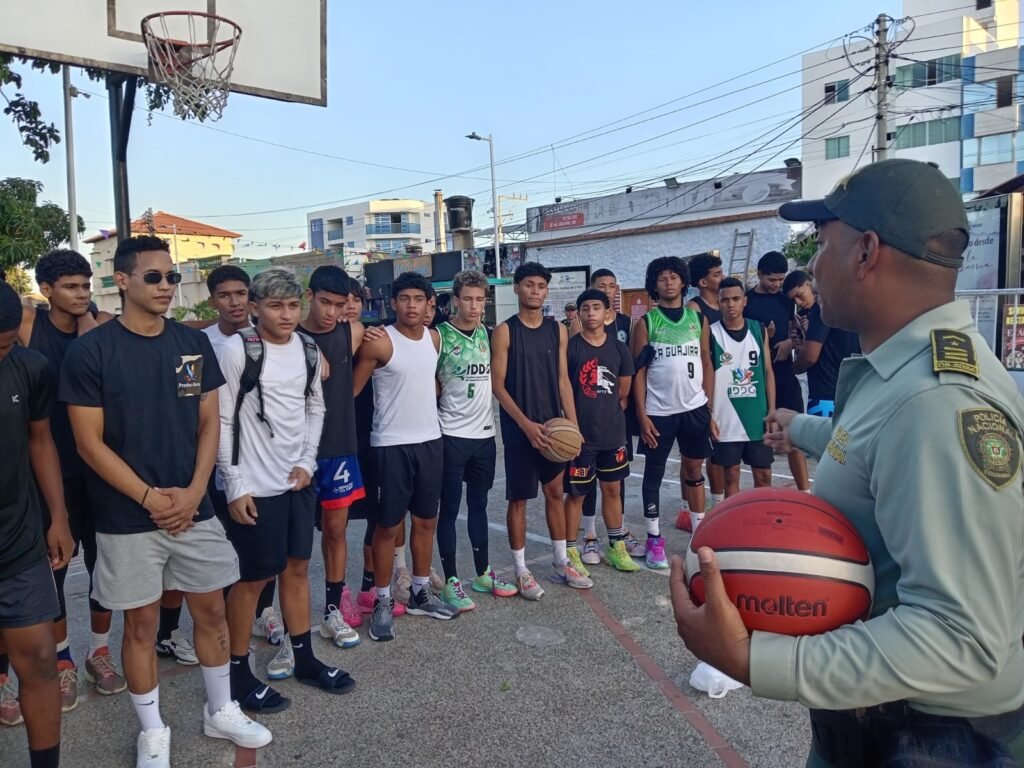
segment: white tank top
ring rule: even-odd
[[[416,342],[403,335],[392,326],[387,326],[386,331],[392,343],[393,351],[389,363],[373,371],[374,403],[375,408],[370,443],[375,447],[415,444],[441,438],[441,433],[438,418],[434,378],[438,357],[430,332],[424,328],[423,337]]]

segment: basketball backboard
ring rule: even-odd
[[[147,76],[147,52],[139,26],[143,17],[154,12],[174,10],[213,13],[230,19],[241,27],[242,35],[235,58],[230,90],[266,98],[326,106],[326,0],[127,0],[1,0],[0,5],[0,51],[78,66]]]

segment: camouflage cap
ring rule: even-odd
[[[969,236],[969,226],[960,194],[935,164],[907,159],[890,159],[864,166],[840,181],[829,195],[820,200],[805,200],[786,203],[779,208],[779,215],[788,221],[821,222],[839,220],[860,231],[874,231],[882,242],[915,258],[949,268],[959,268],[963,261],[962,255],[953,257],[932,252],[926,246],[930,239],[951,229],[959,229]]]

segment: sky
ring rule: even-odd
[[[166,114],[135,112],[127,162],[133,219],[150,207],[228,228],[244,235],[235,254],[249,259],[291,253],[306,239],[305,212],[376,197],[408,197],[430,200],[434,189],[475,197],[475,225],[490,227],[490,184],[487,144],[465,139],[469,132],[494,135],[499,193],[528,196],[527,202],[502,202],[505,226],[523,221],[526,207],[621,190],[627,186],[670,176],[698,179],[755,166],[780,167],[784,158],[800,156],[798,123],[787,132],[785,122],[800,113],[800,55],[870,24],[881,11],[900,16],[899,1],[731,0],[709,3],[674,0],[500,1],[449,5],[401,0],[328,0],[328,106],[315,108],[233,93],[221,121],[203,125]],[[73,69],[72,83],[93,96],[74,100],[74,116],[78,211],[91,234],[114,223],[106,88]],[[36,163],[11,122],[0,114],[0,177],[32,178],[44,184],[43,199],[67,205],[64,144],[53,148],[49,164]],[[44,118],[63,127],[61,76],[24,71],[24,93],[39,102]],[[777,134],[770,149],[743,163],[742,155]]]

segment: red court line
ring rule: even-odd
[[[669,701],[701,736],[724,764],[729,768],[749,768],[748,764],[728,742],[725,738],[704,716],[661,667],[643,649],[592,590],[580,590],[578,594],[639,666],[658,687]]]

